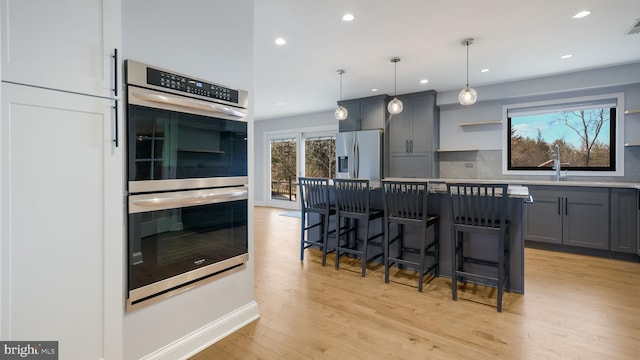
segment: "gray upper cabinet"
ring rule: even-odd
[[[358,99],[339,101],[338,104],[344,106],[348,111],[348,115],[347,119],[338,122],[340,132],[376,129],[384,129],[386,119],[388,115],[386,108],[388,97],[386,94],[376,96]]]
[[[609,250],[609,188],[598,188],[554,186],[539,187],[535,186],[529,186],[529,191],[533,198],[534,202],[525,206],[525,217],[524,232],[525,240],[529,240],[580,247]]]
[[[626,253],[636,253],[638,245],[638,214],[639,210],[638,195],[638,191],[634,189],[612,189],[611,198],[611,250]]]
[[[436,161],[436,151],[438,147],[438,110],[436,106],[436,92],[432,90],[398,96],[403,103],[404,107],[403,111],[399,114],[391,116],[388,123],[388,131],[389,177],[422,177],[429,178],[437,176]]]

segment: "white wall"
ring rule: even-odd
[[[192,0],[186,1],[164,0],[123,0],[123,59],[132,59],[232,86],[248,90],[250,95],[250,104],[253,104],[253,0]],[[245,323],[257,317],[257,306],[254,301],[253,228],[254,148],[253,111],[249,113],[249,177],[250,181],[249,220],[249,260],[245,269],[173,297],[134,311],[124,315],[124,353],[126,359],[153,358],[173,359],[183,358],[209,344]]]

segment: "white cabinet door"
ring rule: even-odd
[[[112,97],[115,84],[114,49],[120,45],[120,1],[114,0],[2,0],[2,80],[24,84],[107,97]]]
[[[0,252],[1,256],[1,320],[0,337],[4,340],[46,340],[59,342],[59,351],[64,359],[116,359],[122,357],[121,350],[123,302],[123,259],[122,150],[113,144],[114,119],[111,100],[3,83],[2,88],[2,120],[0,128],[1,192]]]

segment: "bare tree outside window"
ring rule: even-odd
[[[305,141],[305,175],[311,177],[334,178],[336,169],[335,137],[329,137],[331,138],[309,139]]]
[[[271,142],[271,198],[277,200],[296,201],[296,172],[297,142],[292,139],[290,140],[275,140]]]
[[[509,118],[510,133],[509,146],[509,169],[534,170],[551,170],[555,144],[560,148],[562,168],[570,170],[615,170],[615,123],[610,120],[615,118],[615,108],[594,108],[521,116],[514,116]]]

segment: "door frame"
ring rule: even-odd
[[[337,123],[336,125],[329,125],[301,128],[293,130],[284,130],[264,132],[264,147],[263,152],[264,156],[263,169],[264,178],[263,185],[263,193],[265,196],[265,206],[289,209],[300,210],[300,201],[271,200],[271,141],[274,139],[295,138],[297,143],[296,160],[296,169],[297,177],[303,177],[305,172],[304,165],[304,143],[305,139],[311,137],[335,135],[338,131]]]

